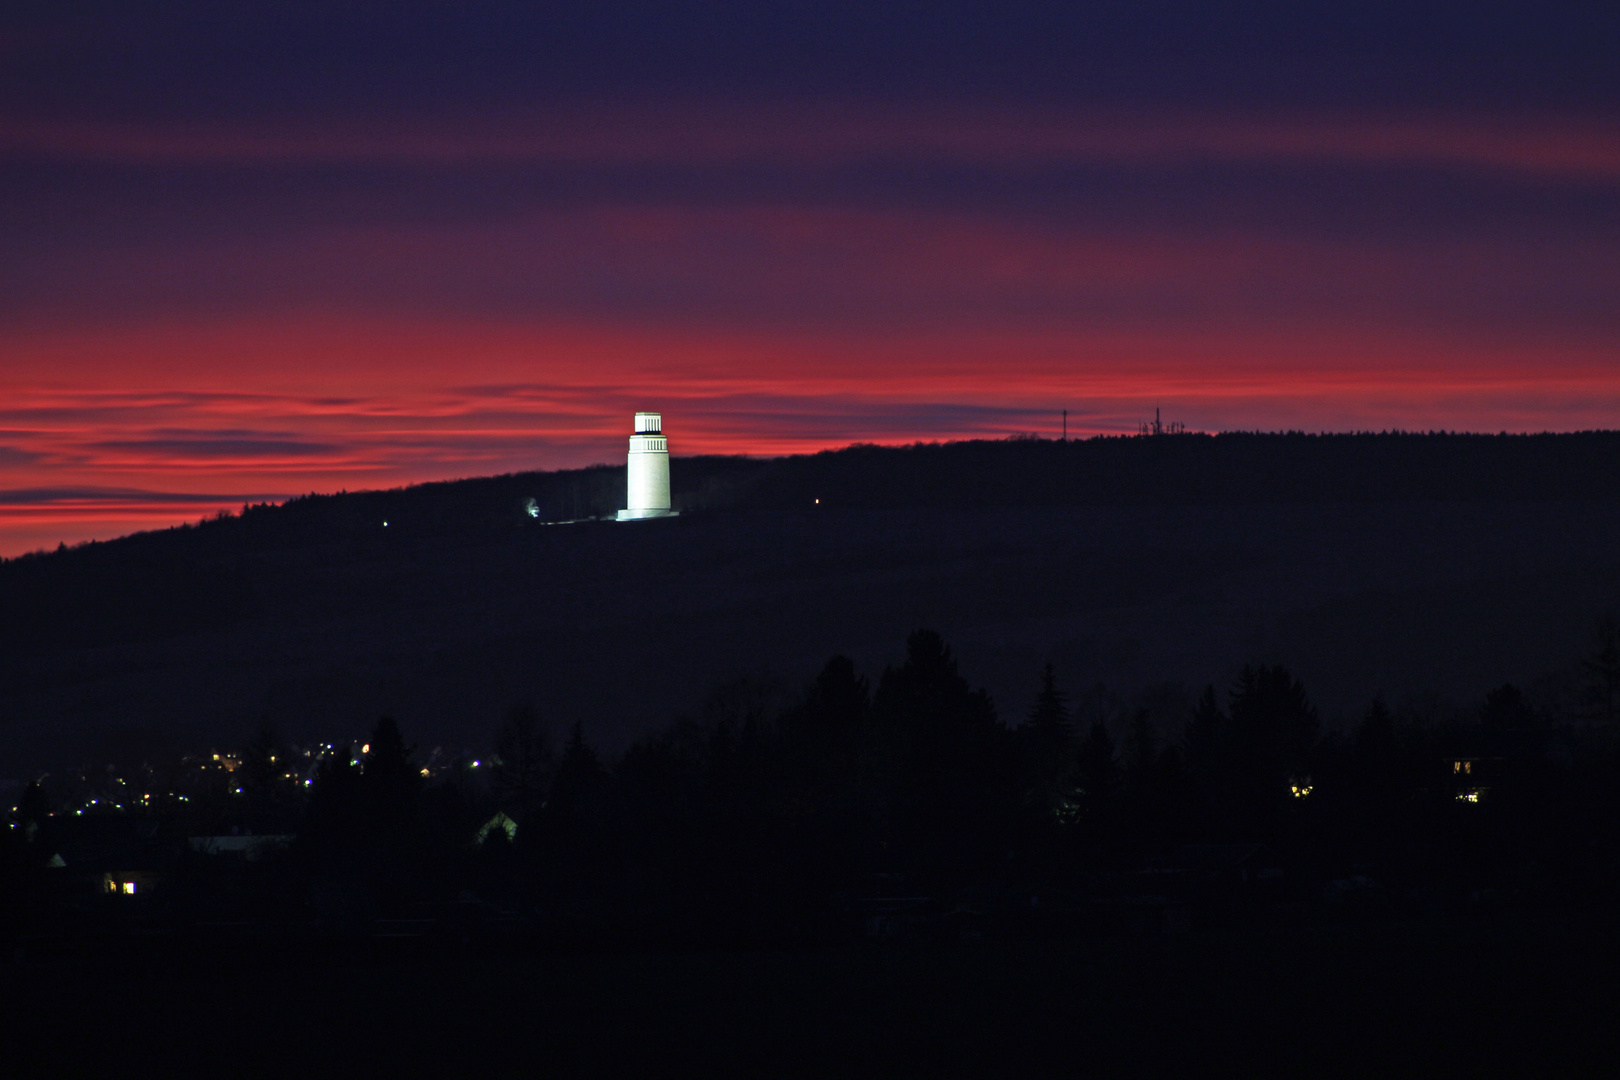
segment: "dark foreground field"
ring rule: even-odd
[[[722,954],[443,953],[429,956],[327,951],[274,955],[125,953],[88,958],[25,958],[1,969],[5,1074],[16,1076],[367,1076],[754,1075],[1040,1075],[1543,1076],[1602,1075],[1618,1045],[1620,936],[1611,927],[1561,921],[1195,934],[1168,937]]]

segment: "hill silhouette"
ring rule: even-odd
[[[265,721],[292,737],[344,737],[386,711],[423,742],[480,745],[504,709],[524,698],[609,750],[697,705],[715,682],[764,667],[798,679],[835,651],[870,665],[894,659],[912,628],[933,625],[957,644],[966,671],[1017,715],[1040,665],[1051,659],[1071,686],[1104,683],[1110,692],[1176,694],[1255,661],[1286,662],[1306,678],[1326,712],[1361,709],[1373,692],[1471,695],[1503,677],[1528,680],[1578,657],[1593,618],[1620,595],[1620,433],[1530,436],[1241,434],[867,446],[787,458],[677,457],[671,473],[678,519],[622,525],[588,521],[622,506],[623,467],[515,474],[381,491],[308,496],[182,527],[0,563],[0,776],[154,742],[233,741]]]

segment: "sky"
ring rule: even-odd
[[[1456,3],[703,3],[84,3],[25,0],[0,13],[0,556],[193,520],[249,501],[619,460],[635,409],[662,410],[673,453],[777,454],[872,442],[1059,434],[1130,433],[1156,409],[1196,430],[1572,430],[1620,427],[1620,16],[1598,4],[1507,7]]]

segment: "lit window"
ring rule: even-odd
[[[130,881],[120,883],[120,891],[126,895],[134,895],[137,890],[137,886],[136,882]]]

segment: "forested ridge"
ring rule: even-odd
[[[1535,435],[1234,433],[1054,440],[1028,438],[890,447],[867,445],[784,458],[676,457],[672,472],[674,506],[687,514],[792,509],[873,509],[1068,506],[1183,506],[1313,502],[1608,503],[1620,501],[1620,432]],[[606,466],[431,483],[392,490],[312,494],[168,529],[0,561],[0,646],[26,650],[52,643],[88,644],[207,631],[252,617],[261,609],[255,591],[258,563],[287,558],[338,569],[374,562],[402,544],[485,540],[553,522],[608,517],[624,502],[624,467]]]

